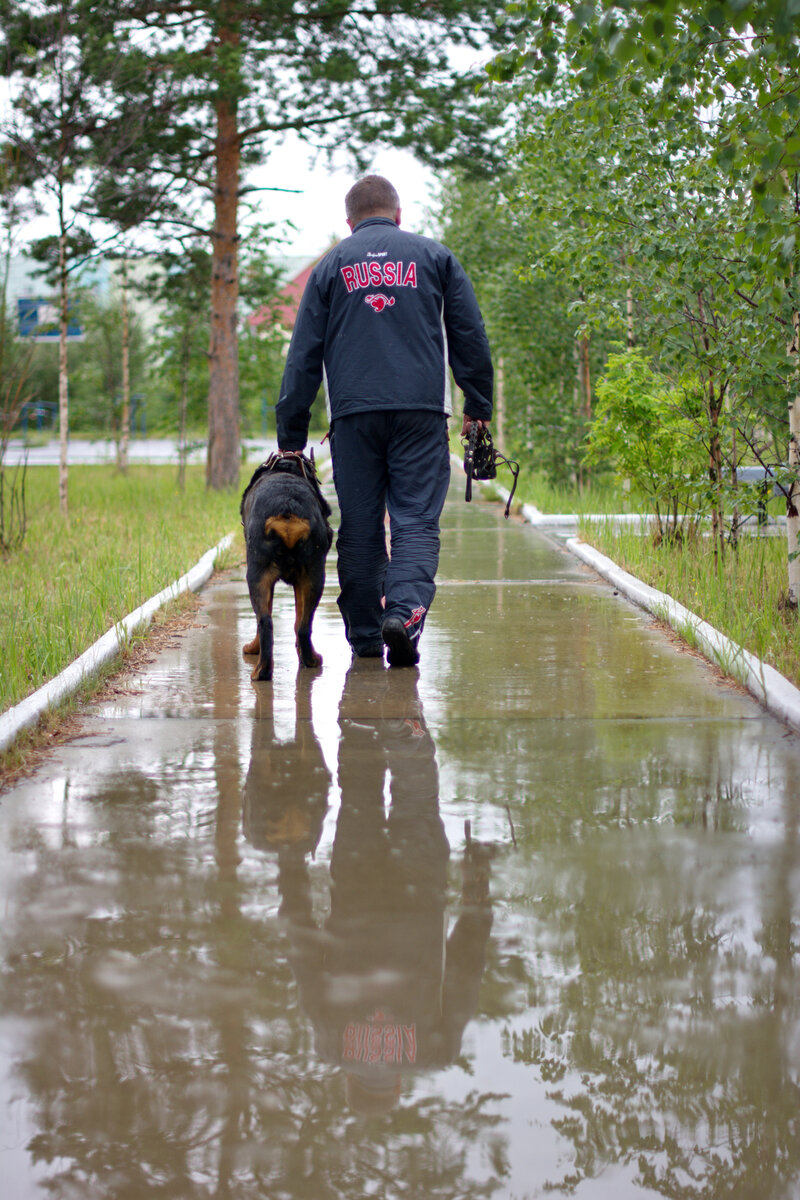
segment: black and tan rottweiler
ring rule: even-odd
[[[240,510],[245,534],[247,557],[247,584],[257,624],[256,637],[242,648],[244,653],[259,655],[252,673],[252,680],[271,680],[273,668],[273,637],[272,606],[275,585],[279,579],[293,586],[295,595],[295,627],[297,651],[301,664],[307,667],[318,667],[323,662],[311,643],[312,622],[325,583],[325,559],[332,542],[333,532],[328,520],[332,510],[321,492],[313,460],[297,452],[280,452],[270,456],[254,473],[242,497]]]

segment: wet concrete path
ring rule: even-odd
[[[242,572],[207,589],[198,627],[141,672],[129,694],[90,710],[82,736],[0,801],[0,887],[3,903],[0,991],[1,1192],[12,1200],[260,1198],[462,1200],[473,1197],[790,1197],[800,1195],[800,1022],[798,1018],[800,741],[691,655],[679,652],[637,611],[535,530],[502,519],[499,506],[465,505],[458,487],[446,508],[439,594],[425,633],[420,670],[387,671],[372,661],[351,668],[336,608],[334,563],[315,627],[322,672],[296,670],[289,589],[279,590],[275,681],[252,686],[239,647],[253,632]]]

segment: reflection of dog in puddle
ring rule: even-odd
[[[355,1112],[376,1116],[396,1106],[405,1072],[445,1067],[459,1055],[465,1026],[475,1013],[492,919],[489,892],[489,849],[466,837],[458,914],[450,929],[447,908],[449,846],[439,811],[438,771],[434,744],[426,727],[413,676],[408,687],[388,686],[389,671],[363,671],[357,662],[348,674],[340,705],[338,776],[341,800],[330,864],[330,909],[322,922],[314,915],[311,880],[305,855],[314,843],[314,833],[269,843],[278,850],[278,882],[292,965],[302,1008],[314,1026],[317,1055],[345,1070],[347,1102]],[[306,757],[303,793],[321,795],[322,777]],[[291,749],[285,768],[298,756]]]
[[[311,634],[313,618],[324,588],[326,557],[334,535],[328,520],[331,510],[320,489],[313,461],[298,453],[284,452],[272,455],[256,470],[243,494],[240,509],[246,538],[248,588],[257,626],[255,638],[243,647],[243,653],[259,655],[251,675],[254,680],[271,680],[273,668],[273,633],[272,612],[274,589],[279,579],[294,588],[296,646],[301,665],[311,668],[319,667],[323,661],[312,645]]]
[[[258,698],[252,732],[250,761],[243,795],[243,833],[255,849],[288,852],[302,860],[305,854],[314,853],[319,842],[327,809],[331,775],[314,732],[310,715],[310,685],[314,677],[298,671],[294,738],[284,741],[277,741],[272,708],[272,695]]]

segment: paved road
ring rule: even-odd
[[[170,463],[178,461],[178,445],[176,439],[164,438],[133,438],[129,445],[129,462],[134,463]],[[60,453],[59,445],[56,440],[43,445],[27,445],[20,439],[11,439],[8,444],[5,461],[10,466],[16,465],[26,458],[29,466],[58,465]],[[85,464],[96,465],[116,462],[116,446],[112,440],[91,441],[86,439],[70,438],[68,452],[69,465]],[[244,444],[247,461],[260,461],[278,447],[274,438],[248,439]],[[192,447],[186,460],[193,463],[204,462],[206,457],[205,443],[191,443]]]
[[[3,907],[0,984],[0,1102],[5,1190],[15,1200],[51,1195],[116,1200],[122,1197],[471,1198],[681,1196],[783,1198],[800,1194],[798,962],[800,742],[542,535],[481,502],[465,506],[459,486],[446,508],[441,580],[418,671],[349,663],[330,580],[316,621],[322,671],[296,670],[288,589],[279,594],[277,668],[273,684],[252,685],[239,650],[253,628],[241,570],[207,588],[197,628],[166,649],[117,695],[88,711],[81,736],[0,802],[0,885]]]

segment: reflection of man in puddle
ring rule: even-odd
[[[317,1051],[324,1060],[340,1064],[346,1071],[348,1103],[358,1111],[376,1115],[395,1106],[404,1070],[443,1067],[458,1055],[464,1028],[475,1011],[491,922],[486,849],[470,842],[465,853],[460,914],[448,938],[446,906],[448,844],[438,808],[438,776],[434,745],[424,723],[413,674],[400,679],[367,661],[356,663],[349,671],[341,701],[338,776],[342,797],[331,860],[331,911],[321,931],[313,918],[309,876],[303,855],[287,851],[280,855],[279,885],[291,948],[290,957],[302,1005],[315,1027]],[[385,784],[388,777],[390,805],[385,811]]]

